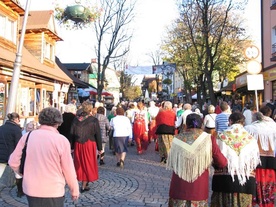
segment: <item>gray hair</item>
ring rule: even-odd
[[[60,111],[57,109],[53,107],[46,107],[48,108],[44,108],[39,114],[39,118],[38,116],[39,122],[39,124],[43,125],[54,126],[58,124],[58,125],[62,123],[63,121],[62,115]]]

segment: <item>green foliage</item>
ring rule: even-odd
[[[125,98],[129,100],[133,100],[141,97],[142,93],[140,86],[131,86],[127,88],[126,88],[124,92],[124,94]]]
[[[222,0],[217,1],[211,0],[198,0],[194,1],[183,1],[179,6],[180,16],[169,31],[167,40],[165,40],[163,47],[165,53],[169,55],[170,62],[175,62],[177,65],[177,72],[183,77],[185,85],[185,90],[188,91],[195,87],[200,90],[208,91],[212,103],[216,102],[213,91],[213,73],[217,72],[221,77],[230,79],[238,73],[238,66],[244,62],[243,53],[244,49],[248,43],[244,28],[242,28],[242,18],[237,13],[233,13],[236,7],[233,3]],[[201,87],[207,85],[206,89]]]
[[[163,84],[169,85],[172,84],[172,80],[168,78],[163,80]]]

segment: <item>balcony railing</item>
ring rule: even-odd
[[[271,61],[276,61],[276,43],[275,43],[273,44],[272,45],[272,51],[271,49],[272,52],[271,57]]]
[[[270,9],[272,10],[276,10],[276,0],[272,0],[272,3]]]

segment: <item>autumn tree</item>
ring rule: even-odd
[[[139,86],[131,86],[127,88],[126,87],[124,94],[125,94],[125,98],[129,100],[134,100],[140,98],[142,94],[141,87]]]
[[[244,45],[246,41],[245,33],[242,27],[242,19],[234,13],[236,9],[241,9],[242,3],[237,4],[232,0],[196,0],[192,1],[188,0],[184,0],[179,8],[180,16],[173,29],[173,38],[170,40],[174,45],[169,46],[170,50],[177,49],[174,53],[175,62],[180,64],[182,71],[179,72],[186,76],[183,82],[187,82],[191,84],[188,88],[189,90],[194,84],[197,88],[198,96],[199,100],[203,92],[203,100],[206,100],[206,96],[209,95],[212,104],[216,104],[216,100],[213,88],[213,79],[214,71],[218,71],[222,75],[228,74],[234,67],[244,61],[243,57]]]
[[[115,0],[111,1],[107,0],[99,0],[100,5],[98,6],[101,8],[102,12],[100,16],[94,23],[95,32],[97,41],[95,46],[95,50],[97,58],[97,84],[98,100],[101,100],[101,95],[104,88],[105,74],[106,69],[110,63],[110,62],[115,61],[124,56],[128,53],[129,49],[129,43],[133,33],[129,30],[129,26],[134,17],[135,1],[127,0]]]

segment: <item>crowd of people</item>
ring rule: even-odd
[[[79,194],[90,190],[89,183],[99,179],[98,170],[98,165],[105,165],[104,156],[108,148],[114,153],[116,161],[114,165],[122,169],[127,165],[126,160],[129,147],[135,146],[137,156],[147,152],[148,145],[153,142],[160,157],[160,162],[173,171],[172,175],[169,194],[169,207],[183,206],[218,207],[233,207],[237,206],[246,207],[257,205],[261,207],[274,207],[274,198],[276,191],[276,161],[275,157],[276,125],[274,118],[276,105],[270,102],[264,103],[258,113],[251,103],[246,103],[243,109],[238,99],[233,104],[220,100],[217,105],[205,104],[201,110],[197,103],[181,103],[174,105],[169,100],[158,104],[152,100],[147,104],[140,102],[121,102],[108,113],[103,104],[99,102],[93,104],[85,100],[78,109],[74,103],[67,104],[63,114],[55,108],[49,107],[42,110],[39,115],[39,126],[34,122],[29,122],[23,132],[19,125],[19,115],[15,113],[8,114],[8,120],[0,129],[0,177],[7,164],[14,170],[19,196],[26,194],[30,206],[59,206],[63,206],[64,200],[64,185],[68,184],[73,201],[79,198]],[[27,147],[27,156],[25,166],[26,175],[19,172],[20,161],[23,148],[30,131],[32,131]],[[212,186],[211,200],[208,200],[210,185]],[[214,169],[214,173],[210,174],[210,168]],[[211,175],[213,183],[208,183]],[[36,162],[36,169],[31,167]]]

